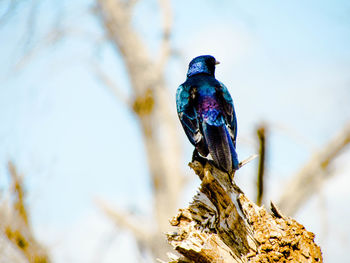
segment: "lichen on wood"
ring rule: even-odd
[[[171,255],[171,262],[281,262],[322,262],[321,248],[314,242],[314,234],[306,230],[304,226],[293,219],[282,215],[276,206],[271,203],[271,212],[267,211],[264,207],[260,207],[250,201],[234,182],[228,174],[216,168],[210,161],[203,163],[196,161],[189,164],[202,181],[200,188],[187,209],[180,209],[178,213],[169,223],[177,229],[167,235],[168,241],[180,255],[179,256]]]

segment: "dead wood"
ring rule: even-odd
[[[210,161],[203,165],[196,161],[189,164],[202,181],[199,191],[188,208],[179,210],[178,214],[171,220],[171,226],[177,227],[175,231],[167,234],[168,241],[181,256],[170,255],[172,262],[322,262],[321,248],[314,242],[314,234],[306,230],[304,226],[293,219],[282,215],[272,203],[271,213],[263,207],[258,206],[248,199],[235,183],[230,181],[228,174],[223,172],[212,165]]]

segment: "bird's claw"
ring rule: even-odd
[[[197,161],[203,165],[204,167],[205,163],[206,165],[207,159],[201,156],[200,155],[198,151],[197,150],[196,148],[193,152],[192,157],[192,162]]]

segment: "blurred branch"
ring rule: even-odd
[[[170,54],[171,49],[170,48],[170,39],[172,24],[172,13],[171,4],[169,0],[158,0],[160,6],[162,18],[162,38],[159,57],[158,60],[157,65],[160,71],[163,71]]]
[[[156,72],[153,72],[153,64],[150,58],[149,53],[140,38],[131,25],[131,13],[133,5],[127,4],[128,2],[118,0],[114,1],[110,0],[97,0],[98,5],[96,11],[100,15],[106,29],[106,32],[114,45],[120,52],[130,77],[130,79],[135,96],[142,96],[145,91],[145,87],[150,81],[155,82],[157,78]],[[146,88],[153,88],[155,87],[151,86]]]
[[[134,237],[137,242],[138,247],[141,254],[147,250],[152,252],[154,256],[160,257],[164,257],[165,253],[171,249],[170,245],[163,243],[164,239],[164,234],[154,229],[150,225],[145,223],[142,219],[135,216],[131,214],[112,207],[101,200],[97,200],[97,204],[108,217],[118,226],[131,233]],[[155,227],[157,222],[153,222]]]
[[[30,43],[31,43],[36,30],[36,24],[38,12],[39,5],[41,1],[39,0],[32,0],[30,9],[29,14],[27,18],[27,29],[24,37],[24,41],[23,42],[25,47],[30,45]]]
[[[20,1],[21,0],[11,0],[7,1],[9,2],[8,6],[6,10],[2,16],[0,18],[0,27],[5,25],[5,24],[10,17],[12,15],[13,15],[15,10],[17,6]]]
[[[102,210],[112,221],[116,223],[116,225],[126,230],[131,232],[138,242],[140,242],[144,245],[146,246],[151,240],[151,233],[147,232],[147,231],[142,222],[134,216],[129,213],[126,213],[114,208],[113,208],[105,202],[101,200],[96,200],[97,204]]]
[[[25,197],[23,189],[23,183],[21,178],[18,174],[13,162],[9,162],[8,167],[11,178],[12,186],[11,194],[12,204],[10,200],[8,206],[3,204],[0,211],[0,229],[12,244],[20,251],[21,251],[30,263],[46,263],[51,262],[46,251],[35,239],[30,226],[28,218],[28,213],[24,203]]]
[[[311,152],[315,150],[316,148],[315,144],[308,138],[304,134],[299,132],[294,128],[283,123],[273,122],[268,122],[269,126],[271,130],[277,130],[287,136],[291,138],[294,142],[307,148],[307,150]]]
[[[259,142],[259,164],[258,168],[257,187],[257,205],[261,206],[264,190],[264,179],[265,167],[266,143],[266,129],[265,125],[262,124],[257,130],[257,134]]]
[[[122,1],[98,0],[98,6],[97,10],[106,28],[106,31],[112,42],[119,51],[125,64],[130,80],[134,98],[133,108],[139,119],[144,138],[145,145],[151,177],[155,191],[155,202],[161,202],[162,209],[169,210],[174,210],[177,204],[179,193],[182,188],[180,165],[180,155],[179,147],[180,143],[177,141],[176,116],[171,113],[170,98],[169,91],[163,88],[164,84],[164,77],[157,69],[156,64],[150,56],[145,44],[141,40],[138,34],[132,26],[131,21],[131,7]],[[162,211],[158,218],[167,226],[167,218]],[[168,202],[163,204],[167,198]]]
[[[14,67],[14,71],[18,71],[25,67],[31,60],[41,52],[45,50],[46,48],[51,47],[57,44],[65,37],[72,36],[84,38],[94,41],[97,43],[102,43],[106,40],[103,38],[99,38],[89,32],[87,32],[78,28],[71,27],[67,28],[63,28],[59,27],[54,28],[45,35],[39,42],[39,43],[26,50],[25,54],[16,62]]]
[[[12,185],[12,194],[14,199],[13,203],[13,207],[17,213],[23,221],[28,228],[28,217],[27,212],[25,208],[24,201],[24,193],[22,185],[23,183],[21,178],[18,174],[16,169],[13,163],[12,162],[8,162],[8,169],[11,177]]]
[[[256,154],[254,154],[250,156],[239,163],[239,168],[243,167],[244,166],[250,162],[258,157],[258,155]]]
[[[93,63],[92,66],[93,70],[95,73],[98,79],[107,87],[112,91],[116,98],[118,98],[127,108],[131,109],[131,105],[130,101],[128,97],[122,90],[118,88],[117,84],[104,72],[101,69],[96,63]]]
[[[314,154],[309,161],[290,181],[282,192],[283,193],[279,200],[278,205],[282,211],[288,215],[292,215],[296,213],[299,208],[316,192],[317,192],[326,180],[329,179],[332,174],[328,169],[331,163],[350,142],[350,122],[339,132],[339,134],[328,142],[318,153]]]
[[[183,174],[181,167],[181,152],[178,132],[177,118],[170,99],[169,89],[165,89],[164,70],[158,67],[167,59],[169,42],[168,35],[170,28],[170,5],[168,1],[160,1],[161,9],[164,13],[163,28],[163,40],[160,63],[159,65],[157,58],[152,57],[145,44],[132,24],[132,14],[134,2],[118,0],[97,0],[96,12],[100,17],[109,38],[124,62],[130,82],[134,100],[132,106],[139,122],[143,137],[150,177],[153,186],[154,212],[155,229],[151,230],[153,237],[157,237],[152,243],[154,244],[152,252],[155,257],[160,257],[166,253],[166,244],[160,233],[169,230],[168,220],[176,211],[184,185]]]
[[[132,10],[139,1],[140,0],[127,0],[125,4],[127,5],[130,10]]]
[[[45,48],[52,45],[56,44],[59,41],[64,37],[64,32],[60,29],[57,28],[52,30],[45,36],[43,40],[40,44],[36,45],[27,51],[19,60],[15,65],[14,70],[17,71],[21,70],[27,63],[41,51]]]
[[[90,31],[76,27],[70,27],[64,26],[62,22],[64,19],[64,5],[59,2],[55,5],[55,22],[51,30],[45,32],[43,36],[39,35],[34,44],[34,40],[37,24],[37,20],[40,12],[39,8],[42,3],[40,0],[31,0],[28,14],[26,18],[27,22],[25,32],[20,41],[20,45],[23,49],[23,53],[19,58],[15,60],[13,72],[21,70],[25,66],[36,56],[47,47],[53,46],[65,37],[71,36],[85,38],[92,41],[101,42],[94,31],[88,32]],[[0,19],[0,25],[5,16],[9,16],[15,13],[18,2],[27,2],[22,0],[12,0],[5,14]],[[91,15],[91,10],[89,9],[78,13],[79,14],[74,14],[74,19],[78,16]],[[18,48],[16,48],[17,53],[19,53]]]

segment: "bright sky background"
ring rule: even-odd
[[[93,1],[44,1],[35,11],[37,15],[32,31],[28,30],[30,2],[24,1],[0,28],[0,161],[1,191],[6,187],[7,174],[6,163],[11,158],[24,175],[33,225],[38,237],[49,247],[55,262],[114,262],[118,259],[124,262],[139,262],[138,258],[131,252],[135,245],[129,235],[114,226],[96,207],[93,198],[100,197],[119,207],[128,208],[140,214],[149,214],[152,202],[141,135],[135,118],[96,76],[93,70],[93,63],[98,63],[116,82],[121,89],[129,93],[129,83],[117,52],[107,41],[102,41],[103,31],[97,17],[92,13]],[[167,82],[174,98],[176,87],[184,81],[189,61],[197,55],[212,54],[221,62],[215,74],[229,89],[234,100],[238,119],[238,155],[243,159],[256,152],[255,128],[263,120],[270,126],[268,161],[268,199],[277,200],[286,180],[306,162],[312,153],[323,146],[350,118],[350,3],[346,1],[212,1],[181,1],[173,1],[174,23],[171,41],[178,55],[172,58],[167,67]],[[296,215],[298,220],[316,233],[317,242],[321,244],[326,262],[339,262],[346,257],[350,242],[349,209],[344,209],[350,200],[349,190],[349,151],[336,161],[335,177]],[[135,10],[134,23],[152,53],[156,55],[160,39],[157,1],[140,1]],[[253,162],[236,174],[238,183],[251,199],[255,198],[255,172],[257,163]],[[45,36],[57,25],[68,33],[55,44],[45,43]],[[184,169],[193,178],[193,173],[185,166],[191,155],[192,148],[181,130],[185,150]],[[199,183],[196,177],[188,188],[183,204],[187,204]],[[4,12],[7,1],[1,1],[0,13]],[[21,60],[31,49],[33,54],[26,60]],[[135,159],[140,164],[135,167]]]

